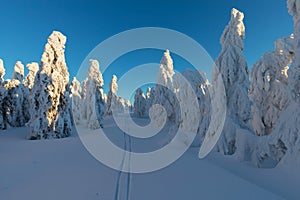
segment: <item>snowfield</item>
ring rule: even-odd
[[[85,148],[76,134],[68,138],[47,140],[25,140],[28,133],[28,128],[15,128],[0,132],[0,199],[6,200],[25,199],[35,200],[44,199],[72,200],[123,199],[141,200],[166,199],[178,200],[187,199],[300,199],[300,193],[298,187],[300,180],[299,173],[278,168],[272,169],[258,169],[246,163],[242,163],[228,156],[224,157],[220,154],[213,154],[202,160],[197,157],[199,148],[190,148],[178,161],[163,169],[155,172],[143,174],[131,174],[121,173],[107,167],[92,157]],[[161,133],[148,141],[131,138],[131,146],[133,151],[147,151],[153,147],[158,148],[166,135]],[[121,146],[124,142],[124,135],[111,118],[104,118],[104,131],[113,142]],[[148,119],[136,119],[138,123],[142,125],[148,123]]]

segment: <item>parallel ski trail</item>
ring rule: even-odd
[[[131,186],[132,176],[130,172],[131,152],[132,148],[131,141],[131,137],[124,132],[124,151],[123,158],[120,166],[120,170],[118,173],[116,184],[115,195],[114,199],[117,200],[122,200],[127,199],[125,200],[130,200],[131,196]],[[124,169],[127,169],[128,173],[123,172]],[[121,184],[123,183],[124,185]]]
[[[132,137],[128,136],[129,149],[129,153],[128,164],[129,173],[127,173],[127,196],[126,200],[130,200],[131,194],[131,182],[132,176],[130,172],[131,172],[130,163],[131,165],[131,153],[132,147],[131,142],[131,138]]]
[[[119,200],[120,184],[121,180],[122,170],[123,169],[126,155],[126,152],[123,153],[123,158],[121,163],[117,177],[116,185],[115,194],[115,198],[113,199],[118,200]],[[123,149],[126,149],[126,141],[125,132],[124,134],[124,144]]]

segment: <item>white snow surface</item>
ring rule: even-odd
[[[151,200],[156,199],[161,200],[170,199],[174,200],[193,199],[300,199],[300,193],[297,187],[300,182],[299,173],[292,174],[288,171],[278,168],[265,170],[254,168],[246,163],[241,163],[228,157],[224,157],[219,154],[212,154],[207,158],[200,161],[197,157],[198,148],[188,150],[181,158],[171,165],[159,171],[143,174],[131,174],[129,181],[127,176],[105,166],[93,158],[84,147],[76,135],[67,138],[48,140],[26,140],[28,128],[15,128],[0,132],[0,162],[1,166],[0,175],[0,199],[13,199],[50,200],[54,199],[63,200],[69,199],[76,200],[86,199],[91,200],[101,199],[105,200],[116,199],[116,194],[118,190],[118,199],[125,199],[128,192],[131,200]],[[116,126],[111,118],[106,118],[104,130],[107,135],[115,144],[123,146],[124,140],[123,134]],[[131,138],[133,151],[142,151],[159,146],[163,136],[158,136],[147,141]],[[139,124],[148,124],[147,119],[137,119]],[[90,132],[86,134],[100,134]]]

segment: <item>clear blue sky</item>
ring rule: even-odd
[[[170,28],[181,32],[191,37],[200,43],[209,52],[214,60],[222,49],[219,40],[223,30],[230,18],[230,10],[234,7],[244,12],[245,16],[244,22],[246,27],[245,54],[250,67],[265,51],[273,49],[274,42],[277,38],[289,35],[293,32],[293,26],[292,17],[287,13],[286,0],[190,0],[166,0],[136,1],[130,0],[124,1],[106,0],[85,1],[33,0],[10,0],[12,1],[1,1],[0,12],[0,56],[4,61],[7,73],[6,78],[10,78],[14,64],[18,59],[25,63],[39,61],[49,34],[54,30],[58,30],[65,34],[68,39],[66,47],[66,58],[71,76],[75,75],[82,62],[89,52],[98,44],[109,37],[119,32],[134,28],[150,26]],[[150,61],[159,62],[162,52],[132,56],[127,59],[122,57],[122,66],[129,69],[133,59],[139,58],[139,64]],[[104,76],[107,86],[113,72],[109,72]],[[118,68],[113,71],[118,75]]]

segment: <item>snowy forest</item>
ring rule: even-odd
[[[244,49],[245,27],[243,22],[244,13],[232,8],[231,17],[220,38],[222,49],[213,67],[210,82],[204,73],[187,69],[179,74],[174,71],[171,53],[168,49],[164,52],[160,61],[156,85],[144,92],[141,87],[136,90],[133,104],[118,95],[118,79],[114,74],[109,83],[109,90],[106,95],[103,88],[104,82],[98,60],[90,60],[88,73],[82,82],[78,81],[75,76],[71,81],[64,53],[67,39],[62,33],[55,31],[49,36],[39,63],[27,63],[28,74],[24,75],[24,64],[19,60],[15,65],[11,79],[4,80],[5,66],[0,58],[0,129],[5,130],[14,127],[28,127],[27,139],[31,140],[54,139],[65,138],[75,133],[75,125],[80,124],[89,129],[95,130],[105,127],[104,118],[113,114],[129,112],[136,118],[149,118],[161,126],[161,117],[166,111],[166,123],[171,127],[170,131],[176,130],[181,127],[188,132],[197,131],[197,136],[193,143],[193,147],[200,147],[205,137],[208,127],[211,122],[211,98],[214,94],[210,88],[218,87],[218,83],[224,85],[226,96],[226,104],[227,108],[225,122],[221,135],[213,150],[242,161],[248,161],[258,167],[274,167],[280,164],[300,165],[300,159],[300,31],[300,0],[287,0],[289,14],[294,18],[294,33],[274,41],[274,49],[265,53],[253,66],[249,67],[243,53]],[[197,97],[197,102],[192,102],[198,105],[200,110],[189,110],[189,106],[182,110],[198,117],[197,130],[192,130],[190,125],[181,123],[187,115],[179,109],[179,105],[192,98],[194,93]],[[181,77],[186,78],[194,91],[189,91]],[[157,103],[165,108],[150,109]],[[220,83],[218,77],[222,77],[223,82]]]

